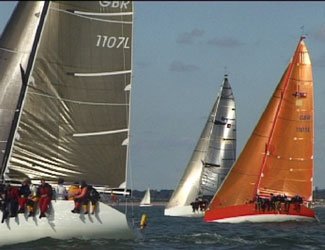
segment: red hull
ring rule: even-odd
[[[271,215],[275,216],[278,215],[283,216],[287,215],[287,218],[291,217],[301,217],[316,218],[315,213],[313,210],[303,205],[300,206],[300,212],[295,208],[293,204],[291,204],[288,212],[284,212],[284,205],[282,205],[280,212],[274,211],[259,211],[255,208],[255,204],[246,204],[242,205],[234,206],[212,210],[207,210],[205,213],[204,220],[207,222],[211,222],[233,218],[240,217],[245,217],[256,216],[254,217]]]

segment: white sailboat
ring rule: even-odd
[[[152,206],[151,201],[151,196],[149,187],[146,191],[144,196],[142,200],[141,201],[139,206],[142,207],[147,207]]]
[[[198,142],[193,152],[190,160],[186,168],[183,176],[168,203],[163,214],[167,216],[202,217],[206,207],[227,174],[236,158],[236,129],[235,102],[233,93],[227,75],[225,75],[223,83]]]
[[[0,38],[0,177],[2,182],[16,184],[27,178],[37,185],[43,177],[52,185],[60,178],[64,178],[67,184],[84,179],[100,191],[116,194],[126,195],[128,191],[126,182],[128,166],[131,92],[132,62],[133,3],[128,1],[57,1],[53,2],[33,1],[28,2],[20,1]],[[75,237],[92,238],[131,239],[135,237],[124,212],[119,211],[101,202],[94,215],[72,214],[73,201],[52,201],[47,218],[29,217],[25,214],[20,214],[14,218],[8,218],[0,226],[0,245],[30,241],[46,237],[65,239]]]

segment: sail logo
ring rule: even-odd
[[[131,2],[129,1],[99,1],[100,6],[103,7],[109,7],[114,8],[127,9],[127,5]]]

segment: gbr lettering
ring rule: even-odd
[[[121,48],[128,49],[130,48],[129,43],[129,37],[117,37],[113,36],[97,35],[97,40],[96,47],[111,48]]]
[[[114,8],[127,9],[127,5],[131,2],[129,1],[99,1],[100,6],[103,7],[109,7]]]

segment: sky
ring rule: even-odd
[[[225,73],[228,73],[235,97],[237,117],[237,156],[241,152],[266,106],[286,67],[303,33],[307,36],[306,42],[313,66],[315,101],[315,155],[314,186],[320,188],[325,188],[325,105],[325,2],[319,1],[250,1],[135,1],[134,6],[133,81],[131,115],[130,164],[131,187],[139,190],[150,189],[175,189],[182,176],[216,98]],[[15,7],[15,2],[0,1],[0,34]]]

